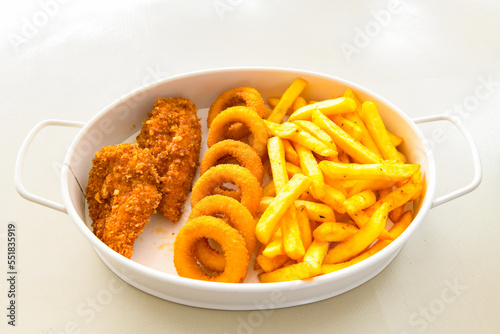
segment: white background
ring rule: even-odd
[[[500,161],[498,128],[500,124],[500,3],[496,1],[287,1],[281,0],[259,1],[228,0],[180,1],[27,0],[2,2],[0,12],[0,86],[1,150],[0,231],[1,238],[0,265],[0,332],[36,333],[286,333],[499,333],[500,292],[499,189]],[[308,305],[265,312],[253,311],[220,311],[192,308],[155,298],[122,282],[104,265],[67,215],[31,203],[18,196],[13,185],[14,163],[19,148],[28,131],[40,121],[51,118],[86,121],[116,99],[141,86],[177,74],[198,70],[234,66],[276,66],[316,71],[348,79],[374,91],[403,109],[411,118],[451,112],[466,124],[479,148],[483,164],[484,180],[476,191],[431,210],[425,220],[394,261],[382,273],[364,285],[337,297]],[[59,165],[77,130],[51,128],[39,134],[28,156],[24,172],[27,189],[60,202]],[[421,127],[435,148],[438,170],[438,196],[467,184],[474,176],[469,150],[459,132],[452,125],[437,123]],[[17,327],[7,326],[6,235],[8,222],[17,224],[18,246]]]

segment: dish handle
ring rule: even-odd
[[[471,152],[474,169],[474,176],[472,182],[465,186],[435,199],[432,204],[432,208],[433,208],[469,193],[478,187],[482,179],[482,167],[478,149],[471,135],[459,119],[451,115],[441,114],[443,115],[437,115],[421,117],[413,120],[416,124],[419,124],[440,121],[449,121],[458,128],[466,140],[469,146]]]
[[[66,209],[64,205],[48,199],[39,196],[27,191],[22,182],[22,173],[21,173],[27,151],[37,134],[44,128],[48,126],[54,126],[75,127],[79,128],[84,126],[86,123],[79,122],[60,120],[46,120],[37,124],[28,134],[22,144],[16,159],[15,168],[14,181],[16,189],[20,196],[28,200],[64,213],[67,213]]]

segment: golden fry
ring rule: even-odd
[[[297,217],[296,209],[293,204],[289,206],[282,219],[280,223],[281,227],[283,243],[283,248],[286,254],[292,259],[297,260],[302,259],[305,253],[305,249],[303,245],[298,222]]]
[[[283,267],[280,268],[271,272],[267,272],[263,273],[258,276],[261,283],[280,282],[298,280],[309,278],[318,275],[321,271],[321,266],[315,266],[308,262],[302,262]]]
[[[281,123],[288,110],[292,105],[296,98],[301,94],[304,89],[308,84],[308,82],[298,77],[287,89],[281,97],[280,100],[267,119],[268,121],[276,123]]]
[[[399,160],[400,159],[397,151],[395,147],[392,143],[390,139],[384,124],[374,103],[369,101],[363,103],[360,115],[377,146],[381,153],[383,158],[387,160]]]
[[[330,135],[338,147],[339,147],[357,161],[361,163],[377,163],[382,162],[382,158],[368,149],[359,142],[355,140],[344,131],[337,125],[322,113],[316,110],[312,111],[312,121]],[[339,152],[339,160],[340,158],[340,149]]]
[[[291,137],[295,135],[301,131],[301,129],[296,125],[292,123],[288,122],[283,123],[281,124],[275,123],[265,120],[264,121],[264,122],[269,132],[274,136],[286,139]]]
[[[417,172],[412,176],[410,180],[386,195],[381,198],[374,204],[365,210],[366,214],[369,215],[373,214],[377,209],[385,203],[389,204],[389,210],[391,211],[396,208],[405,204],[418,192],[421,187],[423,182],[421,177],[423,172]]]
[[[305,175],[301,168],[287,161],[285,164],[289,179],[290,178],[294,176],[292,175],[299,174]],[[300,160],[299,163],[300,165]]]
[[[310,187],[312,180],[309,178],[303,175],[296,174],[285,186],[281,191],[277,191],[277,195],[269,206],[264,212],[258,222],[256,228],[256,235],[259,241],[265,244],[268,244],[273,234],[279,225],[278,224],[287,210],[302,193]]]
[[[336,152],[337,152],[337,149],[335,144],[333,140],[328,134],[315,124],[310,121],[301,120],[297,120],[293,122],[293,123],[300,127],[302,130],[307,132],[322,142],[327,146]],[[337,153],[333,156],[335,156],[339,153]]]
[[[292,110],[293,112],[296,111],[301,108],[307,105],[307,103],[305,99],[302,97],[300,96],[296,98],[292,105]]]
[[[352,214],[356,212],[364,209],[372,205],[376,202],[376,197],[375,193],[371,190],[366,190],[354,195],[345,201],[344,205],[348,214]]]
[[[412,164],[398,164],[390,163],[368,164],[345,164],[328,161],[321,161],[319,164],[320,169],[330,178],[334,179],[349,180],[374,180],[397,181],[405,180],[415,174],[420,169],[420,165]]]
[[[270,180],[262,189],[262,196],[271,197],[277,196],[276,195],[276,191],[273,180]]]
[[[296,152],[289,140],[285,139],[283,139],[284,151],[285,149],[285,155],[286,161],[288,161],[294,164],[295,165],[300,165],[300,160],[297,153]]]
[[[315,194],[315,192],[323,191],[324,181],[323,174],[314,156],[310,150],[297,143],[293,143],[294,147],[299,157],[301,170],[308,176],[312,179],[313,186],[311,189],[314,197],[318,198],[319,194]]]
[[[334,99],[321,101],[316,103],[306,105],[293,113],[289,118],[289,121],[302,120],[311,120],[312,114],[314,110],[317,110],[328,116],[336,114],[342,114],[351,112],[355,112],[356,105],[355,101],[349,98],[345,97],[341,97]]]
[[[382,204],[375,212],[370,219],[358,232],[340,243],[330,250],[328,252],[324,262],[331,264],[344,262],[357,255],[367,248],[372,243],[377,239],[384,227],[388,217],[389,205],[387,204]]]
[[[333,115],[329,118],[348,134],[353,138],[356,140],[360,140],[361,139],[363,130],[357,125],[353,122],[349,120],[341,115]]]
[[[342,242],[348,237],[358,232],[358,228],[351,224],[346,223],[332,222],[325,222],[320,225],[313,231],[313,235],[315,240],[332,242]]]
[[[279,137],[273,137],[268,140],[267,146],[268,148],[268,154],[271,168],[275,191],[277,195],[281,190],[288,182],[289,180],[285,164],[285,154],[283,142]]]
[[[349,197],[350,197],[357,193],[361,192],[365,190],[371,190],[373,191],[391,187],[396,183],[396,181],[384,180],[358,180],[349,191],[348,196]]]
[[[333,209],[327,205],[310,201],[297,199],[294,203],[296,207],[303,206],[307,209],[307,213],[310,220],[322,222],[327,221],[335,221],[335,215]],[[270,205],[274,201],[274,197],[263,197],[258,208],[257,213],[263,213]]]
[[[326,241],[314,240],[310,246],[304,256],[303,262],[307,262],[311,264],[316,267],[320,267],[322,264],[328,251],[329,245],[330,244]]]
[[[347,267],[360,262],[365,259],[375,254],[390,244],[393,240],[379,240],[375,243],[371,247],[349,261],[335,264],[323,264],[321,268],[321,274],[325,274],[333,272]],[[392,239],[396,239],[409,226],[413,219],[412,212],[408,209],[402,216],[400,220],[393,225],[389,232],[392,238]]]
[[[312,233],[311,226],[308,215],[307,209],[304,205],[298,206],[296,205],[297,222],[298,222],[299,227],[303,245],[305,250],[307,251],[312,242]]]

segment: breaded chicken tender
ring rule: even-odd
[[[89,174],[88,184],[86,188],[86,197],[94,234],[108,246],[125,257],[130,258],[133,253],[134,242],[154,213],[161,200],[161,194],[158,189],[160,182],[160,178],[155,168],[155,161],[150,151],[131,144],[120,144],[101,148],[93,159],[93,166]]]
[[[161,179],[160,189],[162,197],[159,209],[169,220],[175,223],[179,220],[183,212],[185,202],[192,185],[198,164],[201,144],[201,125],[197,116],[197,107],[186,98],[178,97],[156,99],[153,111],[148,114],[148,118],[143,121],[143,128],[137,137],[137,141],[140,147],[150,149],[156,161],[156,167]]]

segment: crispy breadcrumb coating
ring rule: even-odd
[[[93,221],[92,227],[95,235],[111,248],[129,259],[133,253],[134,242],[160,203],[161,195],[158,189],[160,183],[160,179],[154,165],[155,161],[149,150],[140,148],[136,145],[128,144],[120,144],[101,148],[93,159],[93,166],[89,174],[88,184],[86,188],[86,196],[90,217]]]
[[[156,167],[161,179],[160,190],[162,194],[162,198],[159,209],[168,219],[175,223],[179,220],[183,212],[184,204],[191,188],[198,164],[201,144],[201,126],[197,114],[197,107],[186,98],[178,97],[157,99],[153,110],[148,114],[148,118],[143,121],[143,128],[137,137],[137,141],[140,147],[150,149],[156,160]]]

